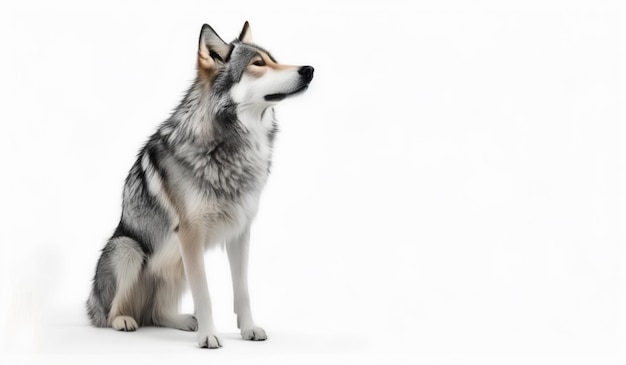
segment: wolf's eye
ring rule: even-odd
[[[265,66],[265,62],[262,60],[258,60],[254,62],[253,61],[253,65],[260,67]]]

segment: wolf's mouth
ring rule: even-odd
[[[270,101],[274,102],[276,101],[280,101],[290,96],[303,92],[308,88],[308,84],[304,84],[297,89],[291,92],[287,93],[281,93],[271,94],[267,95],[264,97],[266,101]]]

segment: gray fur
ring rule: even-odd
[[[265,340],[263,330],[254,326],[249,310],[246,279],[238,276],[247,274],[247,240],[250,224],[255,215],[260,193],[268,177],[274,138],[277,128],[272,103],[263,104],[261,114],[252,118],[262,126],[262,133],[252,133],[239,116],[245,108],[233,100],[231,91],[240,81],[250,61],[262,49],[236,40],[227,46],[206,24],[199,39],[220,54],[214,60],[217,68],[214,79],[210,80],[198,76],[177,108],[149,139],[140,152],[125,181],[120,223],[103,250],[97,265],[91,293],[87,301],[87,311],[92,324],[98,327],[113,327],[120,330],[133,330],[138,326],[162,326],[204,331],[210,335],[198,339],[201,346],[214,347],[221,345],[219,339],[212,337],[212,322],[209,309],[197,308],[207,301],[201,298],[203,282],[191,273],[204,273],[203,263],[189,255],[195,240],[200,240],[203,248],[231,241],[240,247],[232,252],[243,252],[246,256],[231,255],[231,262],[244,268],[232,275],[246,302],[235,307],[244,309],[247,323],[245,338]],[[178,314],[178,302],[184,290],[186,278],[191,280],[197,317]],[[310,79],[297,82],[308,85]]]

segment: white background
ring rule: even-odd
[[[206,1],[39,1],[1,2],[0,7],[0,354],[0,363],[248,363],[603,364],[623,364],[626,359],[626,133],[624,109],[626,94],[626,6],[616,1],[378,1],[252,2]],[[83,308],[100,249],[119,221],[122,184],[140,146],[173,109],[194,77],[197,36],[203,23],[210,23],[226,41],[236,38],[245,20],[250,20],[256,41],[285,63],[314,65],[316,74],[308,93],[277,106],[280,127],[273,169],[253,231],[251,261],[251,290],[256,318],[271,338],[263,343],[241,342],[235,326],[227,261],[223,251],[208,252],[209,278],[217,326],[223,332],[224,347],[219,352],[196,349],[195,334],[168,329],[142,328],[133,334],[89,327]],[[192,310],[188,296],[182,307]]]

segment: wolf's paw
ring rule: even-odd
[[[197,331],[198,327],[198,323],[196,318],[192,315],[180,315],[178,319],[176,324],[176,328],[181,330],[188,331]]]
[[[206,333],[204,334],[199,334],[198,337],[198,343],[201,348],[205,348],[214,349],[221,347],[222,347],[221,340],[213,333]]]
[[[265,332],[262,328],[258,327],[252,327],[254,328],[242,329],[241,332],[242,338],[245,340],[259,341],[263,341],[267,339],[267,336]]]
[[[119,331],[134,331],[139,327],[137,323],[132,317],[128,316],[119,316],[112,320],[112,328]]]

